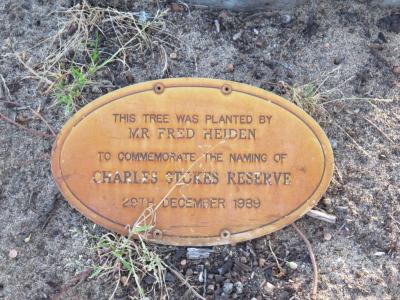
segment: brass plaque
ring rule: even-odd
[[[312,208],[316,204],[328,187],[333,171],[333,156],[330,144],[324,132],[312,118],[296,106],[281,97],[252,86],[221,80],[190,78],[180,78],[147,82],[114,91],[90,103],[73,116],[62,129],[53,147],[52,160],[52,171],[59,188],[70,204],[94,222],[119,233],[126,234],[129,226],[135,223],[139,217],[153,210],[152,218],[154,229],[147,239],[163,244],[204,246],[234,243],[258,237],[277,230],[295,221]],[[143,222],[149,222],[149,217]]]

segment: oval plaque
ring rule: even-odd
[[[155,218],[154,229],[148,239],[164,244],[201,246],[234,243],[258,237],[277,230],[295,221],[312,208],[316,204],[328,187],[333,171],[333,156],[330,144],[324,132],[312,118],[296,106],[279,96],[248,85],[219,80],[190,78],[181,78],[147,82],[117,90],[90,103],[73,116],[62,129],[53,147],[52,160],[52,171],[59,188],[70,204],[94,222],[119,233],[127,234],[127,225],[133,225],[148,207],[153,209]]]

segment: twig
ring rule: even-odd
[[[206,300],[206,298],[205,298],[198,293],[185,279],[180,273],[168,265],[165,264],[166,267],[187,287],[196,297],[202,300]]]
[[[363,116],[362,117],[362,118],[375,128],[388,140],[392,143],[395,144],[396,144],[392,139],[381,130],[378,126],[368,119]]]
[[[8,87],[3,76],[2,75],[1,73],[0,76],[0,77],[2,81],[5,92],[6,99],[10,99],[11,97],[11,95]]]
[[[334,224],[336,223],[336,216],[332,215],[322,211],[314,210],[310,210],[307,214],[307,216],[323,221]]]
[[[92,271],[92,268],[87,268],[75,276],[68,282],[62,286],[59,293],[50,298],[52,300],[56,300],[63,299],[63,294],[71,288],[78,285],[86,280],[90,275]]]
[[[313,269],[313,284],[312,288],[311,297],[312,300],[316,300],[317,299],[318,285],[318,269],[314,253],[312,249],[312,247],[308,239],[307,238],[297,226],[295,223],[291,223],[292,226],[300,236],[303,240],[307,247],[312,265]]]
[[[353,137],[336,122],[334,122],[334,126],[335,124],[347,137],[351,139],[351,140],[357,147],[360,151],[368,157],[371,158],[371,155],[364,149],[361,146]]]
[[[44,81],[49,85],[52,85],[53,83],[52,81],[42,76],[35,71],[24,62],[19,55],[20,54],[15,54],[15,56],[24,67],[30,72],[38,78],[39,78]]]
[[[26,127],[12,120],[0,113],[0,119],[2,119],[9,123],[18,127],[36,136],[39,136],[47,138],[51,138],[54,136],[40,131],[39,131]]]
[[[55,136],[57,135],[55,131],[51,125],[46,121],[42,115],[33,109],[29,107],[29,108],[33,114],[43,121],[48,128],[54,137]]]
[[[280,276],[281,274],[284,275],[285,273],[278,260],[275,254],[272,249],[271,242],[269,239],[268,243],[269,241],[269,248],[275,260],[280,272]]]

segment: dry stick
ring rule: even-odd
[[[41,78],[39,79],[43,80],[49,85],[53,84],[53,82],[46,78],[42,76],[35,71],[24,62],[19,55],[20,54],[15,54],[15,56],[24,67],[30,72],[38,78]]]
[[[51,125],[46,121],[42,115],[30,107],[28,106],[27,108],[37,117],[43,121],[48,128],[54,137],[55,136],[57,135],[55,131]],[[8,100],[9,101],[2,101],[2,102],[14,105],[20,107],[22,107],[22,105],[17,102]]]
[[[318,284],[318,269],[315,257],[311,244],[307,238],[299,228],[294,224],[296,223],[291,223],[292,226],[300,236],[303,240],[307,247],[309,254],[313,269],[313,284],[312,288],[311,297],[312,300],[316,300],[317,298]]]
[[[0,113],[0,119],[2,119],[9,123],[18,127],[36,136],[39,136],[47,138],[51,138],[54,136],[52,135],[35,130],[24,126],[12,120]]]
[[[323,221],[334,224],[336,223],[336,216],[332,215],[322,211],[316,210],[310,210],[307,214],[307,216]]]
[[[29,107],[29,108],[33,114],[43,121],[48,128],[54,137],[55,136],[57,135],[55,131],[51,125],[47,122],[41,114]]]
[[[187,286],[187,287],[195,296],[199,298],[199,299],[206,300],[206,298],[205,298],[198,293],[187,281],[180,273],[168,265],[165,266],[177,277],[181,280],[183,284]]]
[[[275,254],[272,249],[271,242],[269,239],[268,243],[269,241],[269,248],[274,258],[279,269],[280,273],[284,275],[284,273],[283,269],[280,264]]]
[[[387,139],[391,142],[391,143],[396,144],[392,139],[381,130],[378,126],[368,119],[363,116],[361,117],[375,128]]]
[[[336,122],[334,122],[334,126],[335,124],[341,131],[345,133],[345,135],[349,137],[356,146],[357,146],[360,151],[368,157],[371,158],[371,156],[366,150],[362,148],[360,144],[345,130]]]

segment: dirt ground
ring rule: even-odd
[[[134,83],[165,77],[212,77],[248,83],[288,97],[284,86],[300,86],[313,82],[319,89],[319,108],[313,114],[329,137],[334,150],[336,169],[331,186],[317,207],[337,216],[337,224],[330,224],[307,217],[296,222],[312,243],[319,267],[319,299],[400,299],[400,16],[394,9],[374,7],[365,1],[319,1],[314,16],[306,5],[290,12],[272,13],[265,12],[237,13],[176,6],[165,15],[166,28],[175,37],[167,47],[168,67],[165,71],[162,52],[158,49],[130,53],[128,68],[117,62],[96,73],[92,81],[101,82],[100,87],[84,90],[86,100],[91,101],[106,92]],[[108,299],[116,286],[113,278],[82,279],[82,271],[93,264],[95,253],[90,249],[92,236],[99,236],[106,232],[72,209],[57,190],[50,171],[50,153],[54,139],[33,135],[0,117],[0,299]],[[294,230],[290,226],[268,236],[233,246],[215,247],[209,259],[186,260],[186,247],[158,247],[166,262],[178,269],[200,293],[210,299],[307,299],[311,290],[312,270],[306,246]],[[27,108],[39,109],[45,120],[58,131],[69,117],[51,95],[45,94],[45,85],[16,58],[15,53],[20,53],[26,65],[36,71],[55,43],[45,42],[31,48],[56,33],[65,16],[54,12],[76,5],[79,1],[55,0],[1,0],[0,5],[0,73],[4,78],[0,92],[0,113],[20,125],[49,133],[45,124]],[[149,16],[169,7],[169,3],[148,1],[93,1],[92,5],[113,5],[120,10],[146,12]],[[171,299],[194,298],[177,278],[167,273],[166,279]],[[116,290],[115,299],[128,299],[137,293],[129,284]],[[275,276],[276,264],[269,248],[269,242],[285,270],[285,277]],[[160,299],[156,292],[149,291],[149,299]],[[204,281],[199,275],[205,267],[208,272]],[[20,106],[12,105],[9,101],[19,102]],[[113,47],[104,42],[104,49]]]

